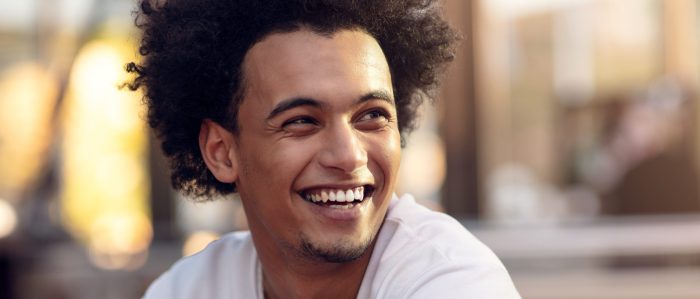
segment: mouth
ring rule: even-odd
[[[371,199],[375,189],[370,185],[364,185],[345,189],[333,188],[318,188],[308,189],[301,192],[298,194],[306,201],[321,206],[330,208],[341,209],[350,209],[357,205],[358,205],[369,199]]]

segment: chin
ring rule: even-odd
[[[338,240],[330,244],[317,244],[320,242],[314,242],[303,236],[302,235],[301,242],[302,255],[306,258],[316,261],[331,263],[347,263],[358,259],[365,254],[373,240],[371,236],[359,242],[356,240]]]

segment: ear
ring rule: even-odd
[[[202,156],[205,163],[216,179],[224,183],[234,183],[238,178],[238,173],[239,169],[237,161],[235,137],[232,133],[213,121],[206,119],[202,121],[199,134],[199,145]]]

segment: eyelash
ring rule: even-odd
[[[359,119],[360,120],[367,116],[371,114],[374,114],[378,117],[373,117],[373,119],[379,117],[383,117],[388,120],[390,120],[390,115],[386,110],[382,109],[374,109],[367,111],[360,116]]]
[[[391,121],[391,117],[390,113],[383,109],[377,109],[372,109],[365,112],[361,114],[361,116],[357,118],[357,121],[369,121],[374,120],[380,117],[382,117],[388,121]],[[299,116],[301,117],[296,117],[284,122],[281,127],[287,127],[291,125],[315,125],[319,123],[313,118],[309,116]],[[369,119],[364,120],[362,119],[366,117],[371,115],[375,115]]]
[[[314,124],[318,123],[312,118],[307,116],[301,116],[303,117],[299,117],[293,118],[283,123],[282,126],[285,127],[289,125],[290,125],[299,124],[297,125],[306,124]],[[301,121],[305,121],[303,123],[299,122]]]

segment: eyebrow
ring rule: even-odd
[[[321,108],[327,104],[325,104],[317,100],[310,98],[305,98],[301,97],[299,98],[295,98],[284,100],[277,104],[274,108],[269,114],[266,119],[271,119],[284,112],[297,107],[302,106],[309,106],[317,108]],[[371,100],[379,100],[387,102],[393,105],[395,105],[394,99],[390,94],[385,91],[381,90],[372,91],[360,97],[353,105],[357,105]]]
[[[395,105],[392,95],[383,90],[377,90],[368,93],[358,99],[359,100],[355,103],[356,105],[370,100],[381,100],[391,104],[392,106]]]
[[[309,106],[319,108],[323,105],[318,101],[313,99],[307,98],[293,98],[291,99],[285,100],[277,104],[273,110],[269,114],[267,118],[268,120],[273,118],[278,115],[288,110],[301,106]]]

